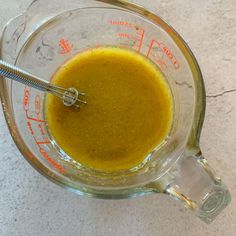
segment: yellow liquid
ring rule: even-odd
[[[170,89],[162,74],[155,65],[151,63],[148,59],[131,50],[107,47],[103,47],[83,52],[77,55],[61,66],[52,79],[52,83],[66,88],[73,87],[85,92],[87,104],[77,111],[72,107],[68,107],[64,106],[61,100],[51,95],[47,95],[45,108],[48,127],[50,132],[57,143],[70,157],[84,166],[98,170],[110,172],[130,169],[137,166],[142,163],[150,152],[164,141],[168,135],[171,127],[173,114],[173,103]]]

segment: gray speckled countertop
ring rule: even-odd
[[[120,236],[129,235],[166,236],[219,235],[234,236],[236,231],[236,112],[236,0],[172,0],[168,1],[146,0],[136,0],[136,2],[147,6],[167,20],[185,39],[192,49],[197,58],[203,73],[208,96],[206,117],[201,140],[202,150],[211,164],[223,178],[231,192],[232,201],[229,207],[210,225],[206,225],[175,201],[163,195],[154,195],[130,200],[110,201],[81,198],[53,184],[36,172],[24,159],[15,146],[8,132],[2,110],[0,113],[0,236],[7,236],[23,235],[28,236],[46,235],[71,236],[77,235]],[[12,17],[24,10],[31,0],[0,0],[1,4],[0,11],[0,28]]]

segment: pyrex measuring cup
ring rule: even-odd
[[[166,143],[152,151],[148,156],[148,160],[142,167],[135,170],[112,173],[103,173],[72,163],[62,151],[55,146],[48,133],[44,116],[44,94],[38,90],[1,78],[0,83],[0,90],[5,116],[12,136],[19,149],[32,166],[49,179],[78,194],[92,197],[105,198],[127,198],[150,193],[165,193],[179,200],[204,221],[208,223],[212,221],[230,201],[230,196],[228,190],[210,167],[202,155],[199,146],[199,138],[204,116],[205,104],[205,92],[201,73],[195,58],[182,38],[167,24],[157,16],[140,7],[122,1],[68,0],[36,0],[31,4],[26,12],[19,16],[6,25],[1,40],[1,59],[13,63],[29,72],[45,79],[49,80],[58,67],[74,55],[89,48],[104,46],[114,46],[131,48],[144,55],[154,62],[161,70],[166,77],[172,90],[174,102],[174,119],[172,131]]]

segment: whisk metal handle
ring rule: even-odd
[[[0,60],[0,75],[6,77],[24,84],[29,86],[40,90],[45,92],[50,90],[50,84],[48,81],[42,80],[42,79],[31,74],[10,64],[7,63],[7,62]]]

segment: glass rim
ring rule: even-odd
[[[159,16],[137,5],[123,1],[105,0],[94,0],[97,2],[107,3],[114,6],[130,11],[141,16],[155,24],[159,25],[173,40],[180,49],[189,65],[191,69],[195,84],[196,89],[195,94],[196,99],[194,113],[195,113],[191,133],[189,137],[189,141],[186,148],[193,149],[198,148],[201,129],[203,123],[205,112],[206,99],[205,98],[205,91],[203,79],[198,63],[194,55],[191,50],[187,44],[179,34],[167,23]],[[17,147],[20,151],[26,160],[39,172],[44,176],[48,178],[52,181],[66,188],[76,192],[78,194],[87,195],[91,195],[85,191],[83,186],[75,186],[67,181],[55,171],[55,173],[35,158],[29,157],[29,150],[26,145],[21,143],[21,136],[15,127],[15,122],[14,117],[10,116],[12,107],[11,106],[11,101],[7,98],[11,97],[8,94],[6,81],[1,79],[0,84],[0,94],[5,118],[11,135]],[[8,22],[5,26],[0,39],[0,57],[2,58],[3,53],[1,49],[2,49],[2,38],[6,29],[17,16]],[[97,195],[103,195],[103,199],[105,194],[99,194]],[[19,16],[23,16],[27,11],[21,15]],[[130,195],[128,194],[121,194],[124,195]],[[31,5],[27,8],[29,9]]]

